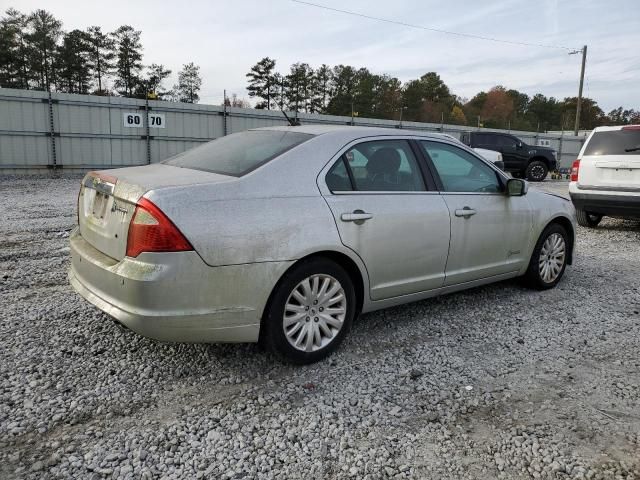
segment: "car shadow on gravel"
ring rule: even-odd
[[[637,232],[640,233],[640,220],[622,219],[604,218],[597,228],[589,229],[590,232],[597,233],[604,231],[633,232]]]

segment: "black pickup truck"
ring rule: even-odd
[[[527,145],[515,136],[508,134],[493,132],[464,132],[461,136],[461,141],[472,148],[480,148],[497,151],[502,154],[505,170],[512,173],[514,177],[525,177],[531,181],[539,182],[544,180],[549,170],[555,170],[557,166],[557,156],[554,150],[547,147]]]

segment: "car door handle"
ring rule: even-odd
[[[478,212],[474,209],[469,208],[471,207],[465,207],[462,209],[457,209],[455,210],[455,214],[457,217],[461,217],[468,218],[471,216],[476,214]]]
[[[351,213],[343,213],[341,216],[341,220],[345,222],[355,222],[361,225],[365,221],[374,217],[371,213],[367,213],[361,210],[357,210]]]

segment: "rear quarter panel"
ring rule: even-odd
[[[295,260],[315,251],[341,249],[341,244],[333,217],[322,197],[317,196],[216,198],[216,186],[195,186],[190,188],[161,191],[161,196],[152,191],[145,195],[163,210],[187,238],[206,263],[213,266],[260,262]]]

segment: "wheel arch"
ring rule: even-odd
[[[557,216],[549,221],[542,230],[544,232],[545,229],[551,225],[556,224],[561,226],[567,231],[568,237],[568,247],[567,264],[571,265],[573,262],[573,256],[575,240],[575,230],[573,224],[569,218],[564,216]]]
[[[365,298],[365,292],[368,287],[368,279],[367,275],[353,258],[343,252],[332,250],[323,250],[308,254],[295,261],[280,277],[274,286],[265,305],[261,316],[259,338],[259,343],[263,343],[264,325],[266,315],[273,299],[275,293],[288,273],[303,262],[316,258],[322,258],[330,260],[341,266],[346,271],[353,283],[356,297],[356,311],[355,316],[357,317],[362,310]]]
[[[540,161],[546,165],[549,170],[551,170],[550,164],[551,160],[548,158],[540,155],[536,155],[528,160],[527,165],[528,167],[532,162],[536,161]]]

